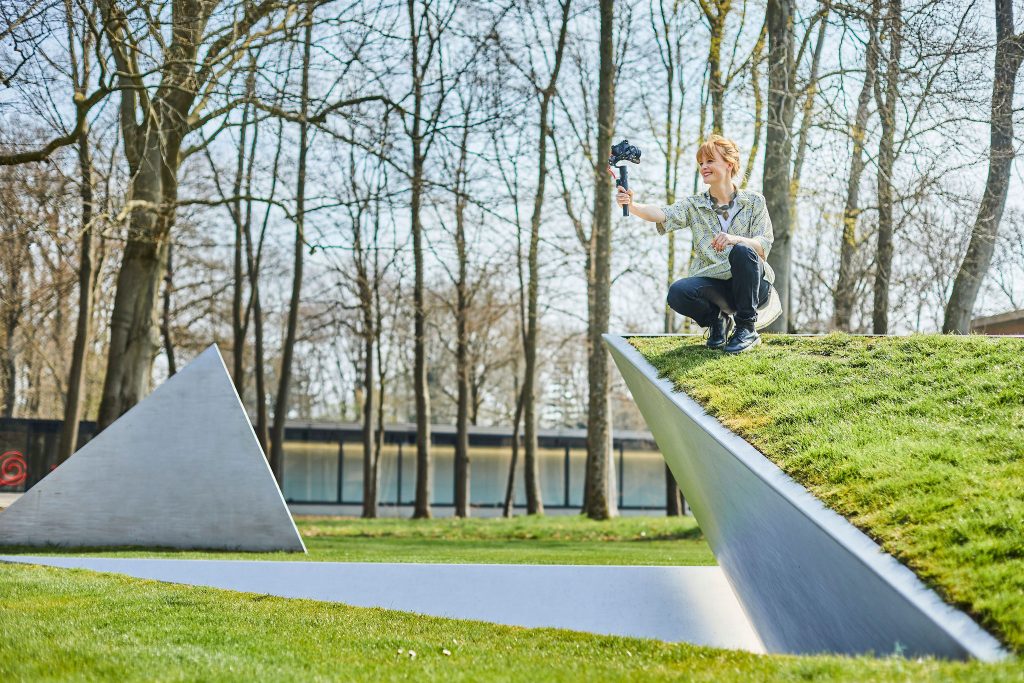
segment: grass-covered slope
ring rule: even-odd
[[[880,543],[950,601],[966,609],[1019,653],[1024,652],[1024,339],[966,336],[854,337],[843,335],[800,337],[763,335],[764,344],[748,353],[730,356],[703,348],[703,340],[693,337],[629,338],[630,343],[665,376],[819,497]]]

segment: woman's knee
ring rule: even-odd
[[[678,313],[686,315],[697,298],[698,284],[693,278],[684,278],[674,282],[669,288],[667,296],[667,305]]]
[[[729,260],[731,264],[747,262],[756,262],[759,257],[757,253],[749,246],[742,244],[737,244],[732,247],[729,256]]]

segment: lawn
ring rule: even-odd
[[[1024,339],[964,336],[859,337],[835,334],[822,337],[763,336],[764,344],[748,353],[732,356],[705,349],[696,337],[634,337],[629,340],[657,369],[827,504],[877,541],[953,604],[965,609],[1018,653],[1024,652]]]
[[[1024,665],[1017,661],[993,664],[866,658],[766,656],[650,640],[584,634],[554,629],[526,629],[383,610],[166,584],[86,571],[0,564],[0,675],[5,680],[354,680],[470,680],[574,681],[587,680],[788,681],[825,680],[862,681],[1024,681]],[[329,560],[430,561],[491,561],[496,557],[523,562],[545,560],[563,563],[636,560],[652,563],[666,556],[662,544],[686,546],[679,554],[707,564],[711,558],[691,519],[622,518],[601,524],[572,516],[540,519],[487,520],[371,521],[315,518],[298,521],[311,555],[159,553],[138,551],[104,554]]]
[[[517,517],[509,519],[433,519],[429,520],[385,519],[369,520],[323,517],[298,517],[297,524],[309,552],[305,555],[298,553],[250,553],[184,552],[141,549],[115,551],[100,549],[75,549],[75,554],[114,557],[161,557],[221,559],[258,559],[299,561],[554,564],[645,565],[715,565],[716,561],[692,517],[620,517],[603,523],[574,515],[533,518]],[[0,546],[0,554],[66,554],[65,550]]]

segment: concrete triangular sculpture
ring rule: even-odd
[[[260,551],[306,551],[218,350],[214,344],[136,405],[0,514],[0,545],[65,546],[135,546]]]

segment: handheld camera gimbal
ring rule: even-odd
[[[611,154],[608,161],[609,166],[617,166],[619,170],[619,175],[616,179],[616,186],[620,186],[628,190],[628,169],[627,162],[638,166],[641,158],[641,150],[637,147],[629,144],[628,140],[624,139],[611,148]],[[622,216],[629,216],[629,206],[624,204]]]

